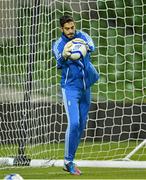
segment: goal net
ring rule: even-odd
[[[52,53],[52,43],[60,36],[59,17],[66,12],[72,14],[75,20],[77,28],[87,32],[93,39],[96,48],[94,53],[92,53],[92,61],[100,75],[100,79],[92,88],[92,102],[87,125],[82,138],[81,143],[76,154],[76,160],[79,166],[127,167],[146,167],[146,151],[145,147],[146,129],[146,14],[146,5],[143,0],[79,0],[81,1],[73,0],[31,0],[0,0],[0,17],[1,21],[0,28],[0,167],[17,165],[44,166],[62,166],[64,153],[64,140],[67,124],[67,120],[62,100],[62,96],[60,86],[60,72],[56,67],[56,62]]]

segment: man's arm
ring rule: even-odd
[[[83,32],[82,31],[83,39],[87,44],[89,48],[89,51],[92,52],[95,50],[95,46],[93,40],[92,39],[87,33]]]
[[[71,41],[73,41],[82,43],[86,45],[88,51],[93,52],[95,50],[95,46],[91,37],[86,33],[81,31],[81,37],[80,38],[76,38]]]
[[[70,51],[71,45],[72,47],[72,42],[68,43],[63,47],[64,46],[60,46],[58,42],[55,42],[53,46],[53,51],[56,61],[57,59],[57,64],[58,68],[62,68],[61,67],[66,61],[71,54]]]
[[[55,42],[53,45],[52,50],[53,48],[53,53],[57,62],[57,68],[61,68],[62,65],[65,60],[62,56],[61,52],[58,50],[58,44]]]

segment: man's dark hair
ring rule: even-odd
[[[74,20],[72,16],[68,15],[63,15],[65,16],[60,17],[60,26],[63,27],[65,23],[72,22],[74,22]]]

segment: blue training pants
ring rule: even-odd
[[[65,156],[64,158],[69,161],[73,161],[75,156],[76,151],[80,142],[81,137],[84,129],[86,125],[87,117],[89,111],[91,99],[90,94],[90,88],[89,88],[85,90],[76,90],[66,89],[62,88],[63,99],[66,113],[67,114],[68,124],[65,137]]]

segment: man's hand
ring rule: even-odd
[[[87,44],[83,39],[79,38],[76,38],[71,41],[76,42],[78,42],[84,44],[86,46],[87,50],[89,50],[89,46]]]
[[[67,59],[71,54],[70,50],[71,51],[72,42],[70,40],[64,47],[64,49],[62,55],[64,58],[65,59]]]

